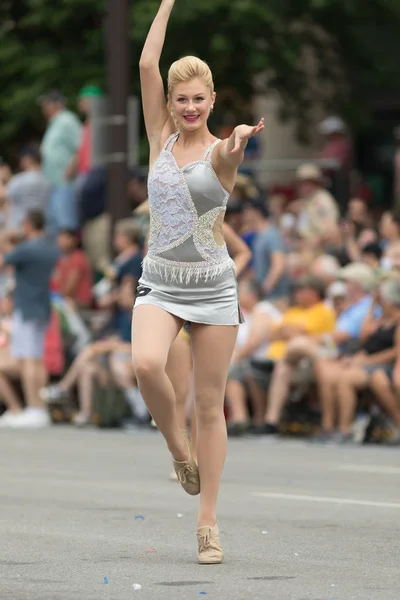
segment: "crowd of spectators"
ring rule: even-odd
[[[380,423],[380,442],[400,444],[400,216],[391,211],[372,215],[367,200],[350,195],[343,215],[323,171],[313,162],[299,167],[294,177],[294,199],[261,190],[252,176],[240,173],[227,208],[226,221],[251,249],[253,257],[239,281],[239,298],[245,319],[239,331],[226,388],[227,429],[230,436],[254,435],[275,437],[289,431],[292,422],[315,443],[348,443],[365,440],[372,423]],[[132,416],[119,420],[123,426],[149,426],[150,418],[138,389],[130,358],[131,316],[149,223],[146,180],[139,172],[131,172],[128,194],[132,215],[116,224],[110,249],[111,221],[106,209],[107,182],[105,169],[91,165],[90,99],[101,92],[90,85],[82,90],[77,101],[85,123],[67,109],[64,96],[54,91],[39,100],[48,125],[40,146],[31,145],[22,149],[16,175],[4,164],[0,172],[0,399],[3,410],[0,427],[43,427],[51,424],[57,414],[53,407],[70,407],[63,415],[77,426],[88,426],[100,418],[98,391],[118,389]]]

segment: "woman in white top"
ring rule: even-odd
[[[252,403],[254,425],[263,423],[265,408],[265,404],[260,393],[254,393],[251,377],[251,358],[264,358],[268,348],[268,335],[271,330],[282,318],[281,312],[269,302],[261,300],[261,290],[255,282],[243,280],[239,286],[239,297],[242,309],[245,316],[245,322],[240,325],[235,349],[229,371],[226,392],[226,399],[229,410],[228,435],[241,435],[247,432],[250,427],[247,400],[248,393]]]

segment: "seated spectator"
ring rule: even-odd
[[[78,234],[74,231],[65,229],[60,231],[57,236],[57,246],[63,254],[58,261],[52,280],[52,284],[53,290],[58,292],[63,298],[71,302],[76,309],[90,307],[92,300],[92,293],[93,279],[91,267],[84,251],[78,248]]]
[[[387,279],[380,284],[378,298],[383,312],[382,316],[374,321],[374,325],[366,339],[363,341],[359,352],[352,356],[342,358],[334,362],[327,363],[324,369],[320,369],[319,376],[323,417],[323,432],[317,437],[318,441],[336,441],[341,444],[353,441],[351,430],[357,404],[357,393],[368,388],[372,390],[377,401],[388,415],[393,419],[396,429],[392,439],[392,443],[400,443],[400,408],[391,384],[394,363],[400,352],[400,279]],[[336,422],[340,433],[336,434]]]
[[[239,285],[239,298],[241,307],[245,317],[245,322],[240,325],[235,350],[233,355],[226,388],[226,399],[229,410],[228,435],[239,435],[245,433],[249,428],[249,416],[247,406],[247,385],[251,370],[250,359],[265,356],[268,344],[268,336],[272,328],[281,318],[281,314],[269,301],[262,301],[259,287],[256,283],[249,281],[242,281]],[[253,400],[253,417],[255,425],[260,425],[263,421],[263,416],[265,409],[265,402],[262,397],[260,403],[258,394]]]
[[[131,345],[120,341],[116,335],[107,339],[92,343],[82,350],[68,371],[58,384],[45,388],[41,392],[42,399],[46,402],[52,402],[66,399],[76,385],[78,391],[79,405],[79,411],[72,421],[78,426],[84,426],[91,423],[94,386],[97,383],[104,387],[108,385],[111,380],[124,391],[138,418],[144,418],[148,423],[147,414],[143,399],[140,404],[140,394],[137,388],[131,361]],[[142,411],[139,416],[136,412],[141,405]]]
[[[138,281],[141,275],[142,254],[141,249],[141,232],[137,225],[130,218],[117,222],[115,230],[114,245],[119,253],[108,273],[110,290],[99,299],[99,306],[111,310],[111,319],[105,339],[94,343],[82,350],[65,376],[56,386],[51,386],[42,390],[41,397],[48,402],[65,396],[79,381],[79,395],[80,411],[77,417],[77,423],[81,425],[87,423],[90,419],[94,378],[102,376],[98,361],[100,356],[111,354],[110,364],[113,374],[119,373],[116,377],[124,389],[134,388],[132,372],[128,369],[127,349],[131,341],[131,328],[132,310]],[[86,368],[89,363],[91,372],[90,377]],[[127,370],[131,373],[128,387]],[[125,365],[120,372],[118,371],[121,363]],[[92,365],[94,359],[96,365]]]
[[[303,164],[298,170],[296,175],[301,207],[298,219],[297,231],[299,235],[304,241],[304,247],[312,250],[327,247],[330,245],[333,239],[337,239],[338,230],[339,212],[338,206],[334,198],[323,186],[323,178],[322,173],[318,167],[312,164]]]
[[[353,263],[342,269],[338,274],[340,279],[346,282],[347,290],[347,305],[338,319],[334,330],[329,338],[332,345],[336,347],[341,354],[352,349],[357,348],[361,334],[363,324],[372,306],[374,317],[380,316],[380,309],[373,304],[373,297],[370,295],[377,282],[376,278],[372,269],[363,263]]]
[[[304,356],[302,352],[303,340],[316,339],[320,336],[329,335],[334,330],[335,318],[333,310],[324,303],[325,293],[325,287],[322,281],[312,276],[305,276],[296,283],[294,306],[285,311],[281,322],[272,331],[269,337],[270,344],[265,357],[274,363],[274,367],[268,396],[269,396],[264,428],[259,432],[268,435],[274,435],[278,433],[278,427],[284,406],[288,398],[292,379],[297,365]]]
[[[245,223],[250,231],[254,231],[256,235],[252,245],[253,257],[254,279],[261,288],[265,299],[269,300],[279,309],[287,305],[287,300],[290,284],[287,272],[286,257],[286,251],[280,230],[273,226],[270,222],[267,209],[263,202],[255,201],[246,203],[245,208]]]
[[[80,194],[80,203],[79,208],[80,218],[83,225],[83,247],[96,272],[102,272],[110,260],[110,250],[108,242],[111,231],[111,219],[107,209],[107,170],[103,167],[93,167],[86,175]],[[135,169],[129,173],[128,192],[128,202],[135,211],[143,204],[143,210],[134,213],[134,217],[142,228],[142,242],[146,237],[149,221],[146,204],[147,192],[146,179],[140,170]]]

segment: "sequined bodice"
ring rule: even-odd
[[[148,271],[157,273],[165,280],[185,282],[214,277],[233,266],[222,236],[221,229],[229,194],[222,186],[212,166],[212,152],[219,140],[213,143],[206,151],[203,159],[179,168],[171,150],[179,135],[174,133],[167,141],[150,174],[148,183],[150,218],[150,236],[147,255],[143,264],[144,272]]]

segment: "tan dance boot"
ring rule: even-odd
[[[199,528],[197,532],[198,548],[198,560],[199,564],[219,564],[223,562],[224,556],[220,543],[219,536],[219,529],[217,524],[213,527],[206,526]]]
[[[192,456],[190,438],[188,433],[184,430],[182,431],[189,453],[189,459],[186,461],[177,461],[173,458],[173,464],[178,480],[186,492],[190,495],[198,495],[200,492],[200,480],[198,467]]]

